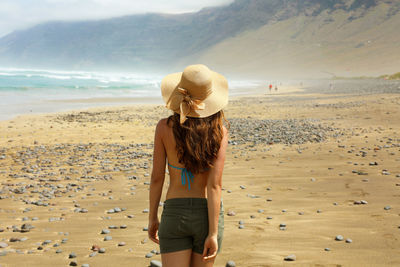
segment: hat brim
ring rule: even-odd
[[[211,71],[212,79],[212,86],[211,93],[201,102],[205,104],[205,108],[202,110],[191,110],[187,116],[189,117],[202,118],[210,116],[216,113],[224,108],[228,103],[228,82],[224,76],[216,72]],[[178,90],[179,85],[182,75],[182,71],[177,73],[169,74],[162,80],[161,85],[161,91],[164,102],[167,104],[170,99],[176,95],[181,94]],[[180,114],[180,110],[178,109],[173,111]]]

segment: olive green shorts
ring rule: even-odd
[[[189,249],[197,253],[202,254],[203,252],[205,240],[208,234],[209,226],[208,217],[207,198],[174,198],[165,200],[158,232],[160,244],[160,249],[161,253],[166,253]],[[224,226],[224,211],[222,201],[221,204],[218,226],[218,252],[220,251],[222,243]]]

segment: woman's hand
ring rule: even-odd
[[[159,244],[158,231],[159,226],[159,222],[158,218],[154,220],[149,220],[148,229],[148,235],[151,240],[156,243]]]
[[[217,236],[207,236],[206,240],[205,241],[203,253],[203,261],[205,261],[213,259],[216,257],[218,248]]]

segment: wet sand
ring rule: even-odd
[[[222,250],[214,266],[224,266],[230,260],[241,266],[400,266],[400,95],[376,92],[372,94],[332,92],[327,94],[297,90],[279,91],[272,96],[265,88],[256,95],[232,98],[225,114],[231,122],[231,134],[223,180],[223,198],[225,209],[225,230]],[[94,108],[82,111],[22,116],[0,123],[0,256],[0,266],[67,266],[74,260],[78,266],[85,264],[92,266],[149,266],[151,260],[161,260],[157,245],[147,239],[147,214],[153,135],[157,120],[170,114],[162,105],[129,106]],[[105,249],[105,253],[92,254],[93,244]],[[295,255],[295,261],[284,260],[291,254]],[[110,233],[102,234],[102,229],[108,229]],[[111,236],[112,240],[104,241],[105,236]],[[152,258],[145,258],[152,251]],[[75,258],[68,258],[73,251]]]

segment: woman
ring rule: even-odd
[[[213,266],[215,258],[221,247],[223,231],[223,208],[221,198],[221,190],[222,176],[228,137],[227,129],[223,125],[224,116],[222,110],[228,104],[228,83],[223,76],[210,70],[205,65],[192,65],[185,68],[184,72],[167,75],[163,80],[161,86],[162,95],[167,107],[175,113],[168,118],[160,120],[156,127],[154,143],[153,168],[150,187],[150,205],[148,233],[150,239],[160,245],[162,263],[164,267],[189,266],[195,267],[202,266]],[[167,160],[170,180],[160,224],[158,218],[158,211],[165,175],[165,168]]]

